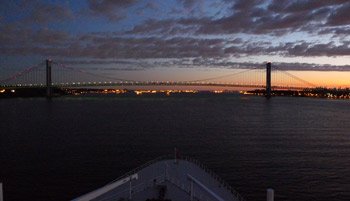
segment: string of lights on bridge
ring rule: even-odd
[[[266,84],[266,71],[263,66],[254,67],[249,69],[234,69],[232,73],[204,78],[191,80],[179,81],[144,81],[128,79],[94,73],[88,71],[88,69],[77,68],[61,63],[52,62],[53,65],[52,70],[52,86],[61,87],[73,87],[96,86],[206,86],[229,87],[261,88],[265,88]],[[3,88],[16,87],[46,87],[45,80],[46,75],[45,64],[46,63],[42,62],[37,65],[31,66],[13,74],[4,79],[0,80],[0,84]],[[287,89],[301,89],[311,87],[317,86],[294,75],[287,71],[281,70],[277,66],[273,66],[272,71],[272,88]],[[224,78],[232,80],[229,82],[220,82],[220,79],[226,79]]]

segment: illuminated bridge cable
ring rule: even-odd
[[[282,73],[283,74],[288,76],[290,80],[290,78],[291,78],[300,82],[304,84],[309,87],[317,87],[316,85],[310,82],[300,78],[284,70],[279,69],[278,66],[274,66],[277,71]]]
[[[35,71],[36,70],[43,65],[43,62],[42,62],[38,64],[30,67],[25,68],[25,69],[14,74],[9,77],[2,80],[0,80],[1,85],[2,84],[5,84],[11,81],[15,80],[28,74]]]
[[[178,84],[183,85],[195,85],[201,83],[200,85],[214,86],[215,85],[225,85],[255,87],[262,87],[266,81],[266,70],[259,66],[248,69],[238,69],[242,71],[219,76],[210,77],[202,79],[169,83],[167,82],[158,82],[156,81],[151,84],[158,85],[170,84],[174,85]],[[76,80],[79,79],[90,80],[99,78],[103,81],[118,81],[120,85],[124,82],[144,84],[150,84],[148,82],[125,79],[98,74],[75,68],[66,66],[65,64],[54,63],[53,69],[53,84],[58,86],[70,82],[81,84]],[[14,86],[30,84],[29,86],[43,86],[45,83],[45,72],[44,63],[42,63],[26,68],[23,70],[14,74],[6,79],[0,80],[0,84],[4,86]],[[274,83],[279,84],[281,88],[287,83],[293,85],[293,82],[303,83],[304,87],[298,87],[301,88],[305,88],[305,86],[310,86],[314,87],[317,86],[284,70],[279,70],[278,66],[275,66],[273,72],[272,78]],[[234,77],[239,81],[234,84],[222,83],[202,83],[206,81],[215,80],[229,77]],[[250,84],[244,84],[241,82],[246,82],[250,80]],[[284,86],[284,88],[293,88],[293,86]],[[253,71],[255,73],[246,73]]]
[[[255,70],[255,68],[251,69],[250,69],[236,73],[233,73],[220,76],[206,78],[204,79],[193,80],[187,81],[182,81],[185,82],[201,82],[213,80],[220,79],[228,77],[230,77],[242,74],[250,71]]]
[[[285,71],[281,71],[282,73],[292,78],[301,82],[307,86],[312,87],[316,87],[316,85],[312,83],[298,77],[290,73]]]
[[[101,75],[93,73],[79,69],[73,68],[74,67],[69,67],[63,64],[57,64],[59,67],[65,69],[81,73],[89,75],[96,77],[102,78],[110,80],[125,82],[137,82],[139,81],[125,79],[113,77]]]

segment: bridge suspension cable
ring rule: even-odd
[[[69,67],[64,64],[57,63],[53,63],[56,64],[60,67],[65,69],[77,72],[89,75],[96,77],[104,78],[105,79],[118,81],[127,82],[137,82],[139,81],[133,80],[131,80],[119,78],[107,76],[93,73],[79,69],[73,68],[74,67]]]
[[[286,74],[286,75],[291,77],[307,85],[307,86],[316,87],[316,85],[312,83],[298,77],[286,71],[282,71],[282,73]]]
[[[278,65],[277,67],[274,68],[279,72],[280,72],[289,77],[302,83],[307,86],[312,87],[316,87],[318,86],[310,82],[300,78],[286,71],[278,69]]]
[[[121,85],[124,82],[140,84],[149,84],[149,82],[127,79],[94,73],[84,70],[66,65],[62,63],[52,63],[55,64],[53,79],[54,80],[53,85],[60,86],[67,86],[73,83],[73,85],[96,84],[102,84],[101,82],[113,84],[111,81],[118,81]],[[233,73],[193,80],[170,82],[174,85],[179,84],[181,85],[186,84],[198,84],[212,86],[212,84],[224,84],[215,82],[205,83],[206,81],[217,80],[230,77],[235,77],[230,81],[235,80],[235,82],[225,83],[227,85],[231,84],[233,86],[245,86],[260,87],[265,85],[265,69],[260,66],[256,66],[248,69],[238,69]],[[45,72],[44,63],[42,62],[35,65],[31,66],[8,77],[6,79],[0,80],[0,84],[4,86],[41,86],[45,85]],[[289,72],[284,70],[280,70],[278,66],[274,66],[273,71],[273,79],[276,84],[274,87],[291,88],[296,87],[296,81],[303,84],[303,86],[297,88],[316,87],[316,85],[310,82],[296,76]],[[164,82],[154,81],[154,85],[166,83]],[[248,73],[257,70],[261,70],[254,73]],[[286,85],[286,83],[291,83],[291,85]],[[279,81],[281,85],[277,85]],[[117,85],[119,83],[113,82]],[[281,76],[282,73],[285,76]],[[237,70],[242,70],[238,72]],[[81,80],[85,81],[80,82]]]
[[[4,84],[17,79],[18,78],[30,73],[42,66],[43,66],[43,62],[37,64],[36,65],[25,68],[25,69],[14,74],[9,77],[6,78],[2,80],[0,80],[0,83]]]
[[[240,72],[227,74],[225,75],[218,76],[201,79],[195,80],[183,81],[186,82],[201,82],[213,80],[220,79],[224,78],[231,77],[238,75],[254,70],[258,69],[256,68],[251,68],[253,69],[248,69]]]

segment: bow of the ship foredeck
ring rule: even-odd
[[[219,180],[209,172],[194,163],[184,160],[178,160],[176,164],[174,160],[163,160],[152,164],[126,177],[116,181],[78,198],[72,201],[88,201],[86,200],[97,201],[128,200],[143,201],[155,199],[176,201],[191,200],[202,200],[207,201],[212,200],[221,201],[240,200],[240,197],[237,196]]]

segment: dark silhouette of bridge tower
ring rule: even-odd
[[[266,65],[266,97],[267,99],[271,98],[271,62],[267,62]]]
[[[46,61],[46,96],[47,98],[51,98],[52,96],[52,70],[51,68],[52,60],[48,59]]]

